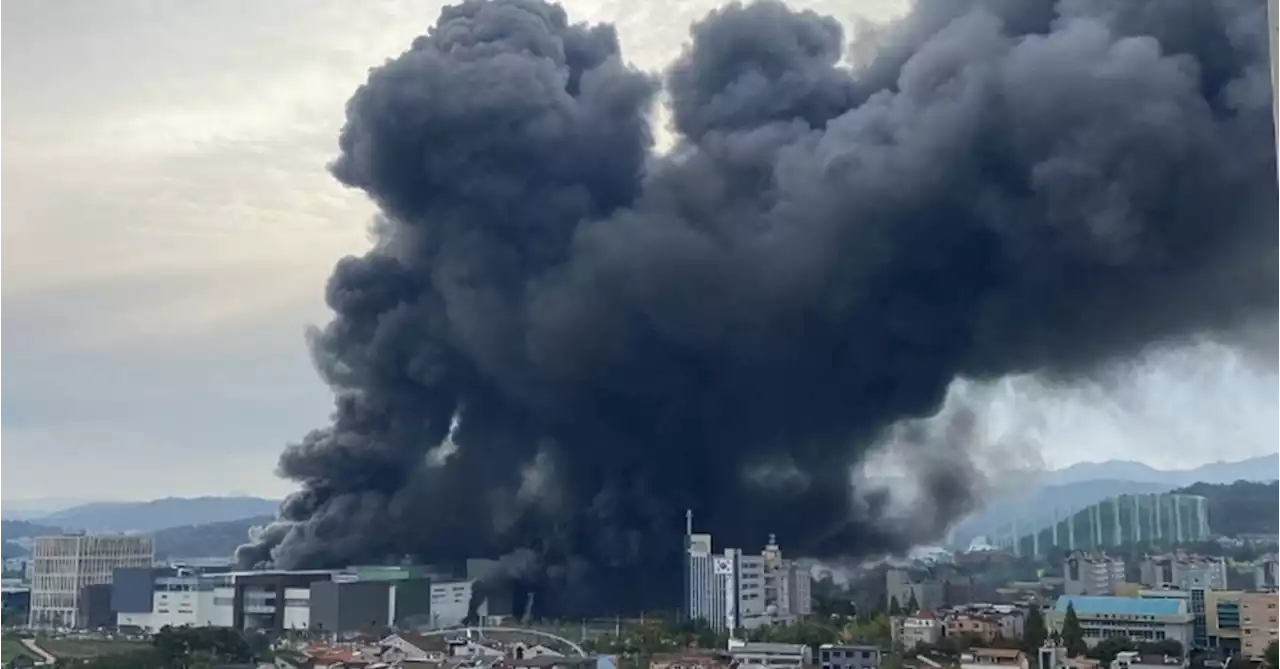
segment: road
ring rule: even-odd
[[[33,638],[22,638],[22,643],[27,649],[40,658],[46,663],[51,665],[56,662],[56,658],[39,646]]]

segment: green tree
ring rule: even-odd
[[[1031,604],[1025,622],[1022,648],[1026,653],[1035,653],[1044,645],[1047,635],[1043,613],[1041,607],[1037,604]]]
[[[915,614],[920,608],[914,589],[912,589],[908,598],[904,612],[908,614]]]
[[[1068,657],[1078,657],[1085,654],[1088,649],[1080,622],[1072,603],[1069,601],[1065,614],[1061,634]]]
[[[896,597],[891,597],[889,601],[888,608],[889,615],[893,616],[902,615],[902,610],[900,604]]]
[[[1267,665],[1273,669],[1280,669],[1280,661],[1278,661],[1278,644],[1276,640],[1269,643],[1264,652],[1264,659]]]

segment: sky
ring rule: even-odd
[[[3,7],[2,258],[3,388],[0,417],[4,500],[41,498],[126,499],[242,493],[279,497],[293,488],[272,473],[282,446],[325,422],[332,402],[307,357],[303,329],[326,320],[323,285],[337,258],[366,249],[372,205],[328,176],[346,101],[371,67],[400,52],[434,21],[441,2],[290,0],[6,0]],[[955,388],[978,404],[994,429],[1019,435],[1019,446],[1050,467],[1115,458],[1171,469],[1276,452],[1280,416],[1275,357],[1254,358],[1211,342],[1155,351],[1086,381],[1048,386],[1033,376]],[[718,3],[713,0],[570,0],[564,3],[574,19],[617,23],[628,59],[656,72],[675,56],[691,22]],[[904,10],[905,0],[814,0],[802,3],[847,22],[884,20]]]

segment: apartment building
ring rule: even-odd
[[[1198,588],[1227,589],[1229,572],[1227,561],[1223,558],[1178,553],[1165,555],[1147,556],[1140,564],[1139,568],[1141,584],[1152,587],[1174,587],[1185,590]]]
[[[68,534],[64,535],[39,537],[33,542],[32,557],[31,605],[28,624],[37,627],[78,627],[84,589],[90,586],[111,584],[115,568],[150,567],[154,558],[153,538],[143,535],[104,535]]]
[[[1075,552],[1068,556],[1064,562],[1063,575],[1063,591],[1066,596],[1111,596],[1117,587],[1125,584],[1125,562],[1121,559],[1103,554],[1095,554]]]

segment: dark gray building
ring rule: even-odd
[[[331,633],[344,633],[393,627],[401,629],[431,626],[431,579],[405,579],[400,580],[350,581],[320,581],[312,583],[309,604],[310,624],[313,629]]]
[[[110,597],[112,610],[116,612],[148,614],[152,611],[153,605],[154,584],[157,577],[174,575],[177,571],[167,568],[135,567],[118,568],[113,571]]]
[[[310,584],[310,624],[313,629],[330,633],[352,632],[385,628],[390,625],[390,596],[392,583],[388,581],[347,582],[320,581]]]
[[[115,615],[112,605],[112,584],[105,583],[87,585],[82,588],[77,603],[77,628],[82,629],[97,629],[115,626]]]
[[[821,669],[875,669],[882,663],[882,652],[878,647],[870,645],[847,645],[825,644],[819,647],[818,662]]]

